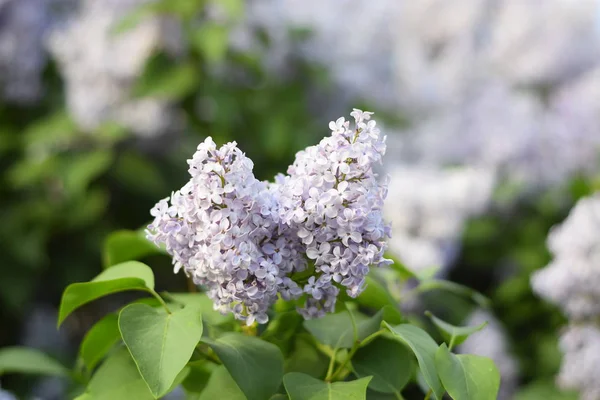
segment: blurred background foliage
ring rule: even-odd
[[[245,0],[164,0],[149,2],[139,1],[112,23],[111,36],[126,35],[150,18],[175,20],[178,40],[176,48],[154,48],[135,78],[127,95],[131,99],[159,99],[168,109],[170,124],[158,134],[142,134],[117,118],[107,118],[92,128],[77,121],[68,92],[70,85],[59,60],[50,55],[41,70],[42,94],[34,102],[0,99],[0,347],[17,344],[38,345],[59,359],[71,359],[84,329],[86,314],[94,321],[101,314],[89,308],[60,333],[67,336],[64,347],[30,338],[36,309],[55,310],[63,289],[70,283],[87,280],[100,271],[105,237],[117,229],[139,230],[149,221],[149,208],[187,180],[186,160],[201,140],[210,135],[219,144],[235,140],[255,163],[254,170],[259,179],[271,179],[277,172],[284,172],[297,152],[328,134],[327,122],[349,112],[346,92],[334,84],[329,66],[303,57],[303,48],[313,33],[309,30],[286,27],[289,40],[276,74],[270,64],[273,48],[280,46],[277,36],[259,24],[242,24],[248,12]],[[576,201],[600,188],[596,175],[585,174],[530,196],[517,195],[510,185],[495,187],[496,200],[485,213],[470,218],[460,236],[461,250],[447,267],[448,278],[482,292],[492,300],[491,309],[508,334],[508,348],[518,359],[518,399],[573,398],[557,391],[553,382],[561,361],[556,339],[566,321],[558,309],[541,301],[530,289],[530,275],[550,262],[545,240],[551,227],[564,219]],[[377,116],[396,137],[404,135],[398,132],[419,118],[405,109],[386,107],[373,100],[373,96],[354,96],[351,105],[378,112]],[[448,321],[459,324],[471,313],[473,307],[450,295],[436,294],[425,299],[424,304]],[[186,290],[185,278],[172,275],[168,258],[157,254],[149,256],[157,271],[159,289]],[[24,389],[30,381],[9,377],[1,386],[16,391]],[[15,0],[0,0],[0,36],[2,32],[2,16]],[[38,328],[54,336],[54,319]],[[232,44],[239,35],[253,46]],[[403,152],[391,152],[387,159],[395,161]]]

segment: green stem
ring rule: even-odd
[[[394,391],[394,393],[395,397],[399,400],[405,400],[399,391]]]
[[[372,334],[366,338],[361,341],[357,340],[355,342],[347,357],[345,359],[340,365],[330,378],[331,380],[335,380],[344,370],[346,366],[360,347],[368,343],[378,336],[382,334],[387,331],[384,329],[380,329],[380,330]]]
[[[425,400],[429,400],[432,394],[432,390],[431,389],[429,390],[428,391],[424,399]]]
[[[147,292],[149,293],[157,299],[169,315],[171,312],[169,308],[166,303],[158,293],[151,289],[148,289]]]
[[[355,343],[359,343],[358,332],[358,330],[355,318],[348,306],[348,303],[345,303],[345,305],[350,317],[353,329],[353,335]]]
[[[329,364],[327,372],[325,379],[325,381],[330,382],[333,377],[334,376],[332,376],[336,358],[337,350],[338,352],[338,347],[336,347],[333,351],[332,355],[331,355]]]
[[[218,358],[210,348],[206,348],[206,349],[202,347],[202,343],[198,343],[195,348],[206,358],[211,361],[216,363],[217,364],[221,364],[221,362]]]
[[[363,346],[369,343],[377,337],[383,334],[388,331],[385,329],[380,329],[380,330],[370,335],[361,341],[361,346]]]
[[[448,346],[449,351],[452,351],[453,347],[455,343],[455,340],[456,336],[454,335],[452,335],[451,339]]]

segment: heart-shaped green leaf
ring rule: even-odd
[[[437,351],[435,359],[437,369],[442,382],[451,397],[455,400],[496,400],[500,382],[500,375],[498,370],[491,359],[484,357],[472,355],[456,355],[451,353],[445,344],[442,344]]]
[[[120,312],[118,321],[121,335],[144,380],[155,397],[164,395],[189,360],[202,334],[202,321],[199,309],[195,307],[185,307],[169,314],[161,309],[156,309],[144,304],[130,304]]]
[[[91,281],[82,283],[75,283],[68,286],[64,292],[62,298],[59,311],[58,326],[76,309],[94,300],[107,295],[128,290],[133,290],[152,291],[154,288],[154,277],[151,269],[146,265],[136,261],[131,261],[116,265],[104,271]]]
[[[125,230],[122,230],[111,233],[104,242],[103,255],[103,264],[105,268],[124,262],[134,260],[139,260],[140,258],[155,254],[165,254],[165,252],[145,238],[142,233],[135,231]]]
[[[45,375],[64,376],[68,376],[69,372],[63,365],[38,350],[24,347],[8,347],[0,350],[0,375],[7,373],[20,373]]]
[[[465,327],[455,326],[444,321],[438,318],[427,310],[426,315],[430,317],[435,326],[437,327],[441,334],[444,338],[448,345],[452,344],[452,346],[458,345],[462,343],[472,334],[484,328],[487,324],[487,322],[483,322],[483,323],[477,326],[471,326]]]
[[[368,377],[348,382],[342,382],[328,383],[317,379],[305,374],[299,373],[287,373],[283,379],[286,390],[291,400],[366,400],[367,387],[371,378]]]
[[[304,327],[322,343],[333,348],[352,348],[355,342],[354,333],[354,327],[349,311],[346,311],[334,314],[329,314],[321,318],[304,321]],[[358,340],[362,340],[379,330],[383,317],[383,310],[371,317],[367,317],[357,312],[352,312],[357,326]]]
[[[272,344],[255,337],[246,336],[238,333],[228,333],[215,340],[203,339],[216,353],[248,400],[262,400],[267,399],[276,392],[281,383],[283,372],[283,357],[278,347]]]
[[[359,377],[373,376],[369,384],[369,388],[380,392],[389,393],[394,393],[398,395],[411,378],[416,365],[410,352],[405,346],[397,341],[387,339],[379,337],[375,340],[366,346],[362,347],[356,352],[351,361],[354,372]]]
[[[120,339],[120,334],[118,326],[118,316],[115,314],[109,314],[99,321],[88,331],[83,340],[80,347],[80,355],[87,368],[91,371],[97,364]]]
[[[385,322],[384,323],[393,335],[402,342],[410,347],[417,359],[420,369],[423,374],[425,380],[431,389],[436,399],[440,400],[445,392],[438,376],[436,368],[435,357],[438,347],[434,340],[430,337],[428,333],[418,327],[408,324],[402,324],[395,326],[391,326]]]

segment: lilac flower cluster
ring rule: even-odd
[[[317,317],[333,310],[341,287],[354,297],[362,292],[370,265],[381,265],[389,262],[383,258],[386,236],[390,236],[390,228],[383,223],[382,209],[387,187],[378,182],[373,169],[374,163],[380,162],[385,150],[385,137],[381,138],[370,113],[354,110],[356,126],[352,131],[343,117],[330,124],[333,135],[299,153],[287,176],[279,175],[275,183],[259,182],[252,173],[253,163],[232,142],[218,148],[210,137],[201,143],[189,164],[190,181],[168,198],[162,200],[150,211],[155,219],[148,229],[148,238],[158,245],[164,245],[173,258],[175,273],[182,269],[198,284],[206,287],[216,309],[224,313],[229,311],[248,324],[268,322],[267,309],[279,297],[288,300],[307,297],[299,311],[305,318]]]
[[[372,166],[380,162],[385,151],[385,137],[381,137],[375,121],[370,120],[371,113],[355,110],[351,114],[357,122],[352,130],[349,123],[342,118],[330,123],[331,136],[323,139],[317,146],[312,146],[297,154],[295,162],[288,170],[289,175],[278,179],[280,186],[281,218],[283,223],[296,230],[306,248],[306,256],[314,262],[315,273],[310,277],[303,290],[309,296],[304,307],[299,311],[306,318],[319,317],[334,310],[340,284],[350,297],[356,297],[364,290],[366,277],[370,265],[380,266],[391,262],[383,257],[385,247],[385,238],[391,236],[390,227],[383,222],[383,203],[387,193],[387,185],[379,182]]]

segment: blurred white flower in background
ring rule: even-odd
[[[555,85],[571,79],[587,69],[598,64],[600,56],[600,26],[598,22],[598,13],[600,6],[597,0],[551,0],[547,1],[527,0],[502,0],[494,8],[495,20],[491,29],[489,47],[485,53],[486,61],[491,71],[504,77],[515,85]]]
[[[580,391],[581,400],[597,400],[600,396],[600,382],[598,372],[600,368],[600,330],[597,325],[591,324],[569,326],[565,332],[561,335],[560,342],[560,347],[564,355],[558,379],[559,384],[566,389],[576,389]]]
[[[501,376],[501,383],[498,395],[498,400],[505,400],[512,399],[518,384],[518,373],[519,367],[516,359],[511,353],[509,346],[506,332],[494,315],[487,311],[480,309],[476,309],[468,318],[464,325],[473,326],[480,325],[487,321],[488,323],[482,330],[473,334],[462,344],[458,348],[458,352],[466,354],[472,354],[491,358],[498,368]]]
[[[49,50],[58,63],[60,72],[65,80],[67,95],[67,106],[72,116],[81,127],[87,130],[93,130],[104,122],[113,121],[122,124],[142,136],[153,136],[166,130],[173,121],[168,102],[157,98],[132,99],[131,89],[136,80],[140,76],[149,57],[159,50],[167,49],[175,41],[170,35],[178,30],[168,25],[175,22],[157,17],[149,17],[124,32],[115,32],[117,27],[124,17],[150,0],[85,0],[80,5],[80,9],[61,27],[53,31],[49,39]]]
[[[327,67],[331,79],[342,96],[347,101],[358,98],[364,98],[377,104],[396,105],[398,97],[392,82],[394,65],[391,57],[396,36],[395,27],[402,2],[397,0],[379,0],[375,2],[356,0],[329,0],[325,2],[318,0],[254,0],[247,3],[247,13],[243,27],[234,36],[234,44],[243,48],[248,48],[256,45],[248,33],[248,29],[259,27],[265,30],[269,35],[271,48],[267,55],[268,64],[273,69],[285,73],[285,59],[291,48],[293,35],[291,31],[309,31],[309,38],[298,47],[292,49],[300,52],[303,57],[310,61],[319,63]]]
[[[462,167],[443,170],[410,166],[396,166],[389,171],[390,178],[388,200],[384,207],[385,217],[392,221],[393,236],[389,241],[389,250],[412,271],[422,271],[428,268],[439,267],[443,270],[449,267],[458,251],[461,237],[466,220],[484,211],[490,200],[494,183],[494,175],[485,169]]]
[[[538,295],[560,307],[569,319],[569,326],[560,338],[560,349],[564,353],[558,380],[559,384],[565,388],[579,390],[583,400],[594,400],[600,398],[600,384],[598,379],[600,366],[600,329],[598,325],[600,314],[600,192],[592,196],[580,200],[563,223],[553,228],[548,238],[548,247],[555,258],[547,267],[535,273],[531,280],[532,288]]]
[[[578,320],[600,316],[600,193],[594,196],[583,199],[574,207],[566,221],[552,230],[548,239],[548,246],[554,257],[553,261],[545,268],[536,272],[532,277],[532,287],[538,295],[562,308],[566,315],[570,318]]]

